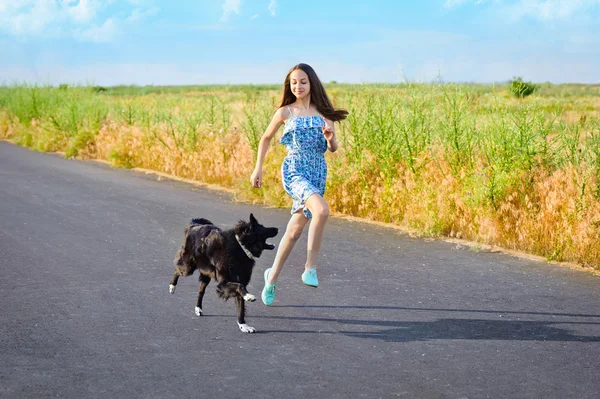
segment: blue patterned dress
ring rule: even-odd
[[[296,213],[301,207],[306,218],[313,218],[310,212],[304,205],[307,199],[312,195],[316,193],[324,196],[327,173],[327,167],[324,155],[327,149],[327,143],[322,130],[325,125],[325,121],[322,116],[292,116],[286,121],[280,143],[287,147],[288,153],[282,164],[282,179],[284,189],[293,200],[291,214]]]

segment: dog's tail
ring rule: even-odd
[[[191,225],[212,225],[214,224],[210,221],[206,219],[202,218],[193,218],[190,222]]]

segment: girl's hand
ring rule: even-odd
[[[333,127],[327,125],[322,128],[323,129],[323,133],[326,140],[329,141],[335,138],[335,131]]]
[[[260,188],[262,184],[262,169],[255,169],[252,174],[251,177],[250,181],[252,186],[256,188]]]

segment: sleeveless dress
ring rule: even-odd
[[[307,199],[312,195],[316,193],[324,196],[327,173],[327,166],[324,155],[327,149],[327,143],[322,130],[325,125],[325,121],[322,116],[294,116],[288,106],[291,115],[284,125],[284,132],[279,142],[287,147],[288,153],[282,164],[282,180],[284,189],[293,201],[291,214],[296,213],[301,207],[306,218],[313,218],[310,212],[304,205]]]

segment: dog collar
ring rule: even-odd
[[[251,259],[254,260],[254,257],[252,253],[242,244],[238,235],[236,233],[235,237],[238,243],[244,251],[247,256]]]

